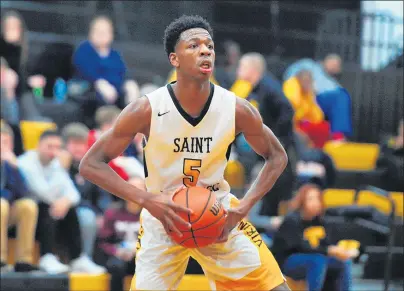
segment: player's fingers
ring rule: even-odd
[[[191,228],[191,224],[187,221],[182,218],[178,215],[172,211],[169,212],[170,218],[174,221],[175,221],[180,224],[189,229]]]
[[[181,205],[176,204],[176,203],[173,202],[171,203],[170,204],[171,209],[175,211],[176,212],[183,212],[191,214],[193,214],[193,213],[192,209],[185,207]]]
[[[175,225],[172,220],[168,217],[166,219],[166,223],[169,230],[170,228],[170,231],[175,233],[181,237],[183,236],[183,235]]]

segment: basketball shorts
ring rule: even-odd
[[[263,290],[268,291],[285,282],[284,278],[278,265],[273,256],[262,240],[256,229],[246,220],[241,221],[232,231],[227,242],[215,244],[202,248],[188,249],[178,245],[169,238],[160,222],[144,209],[141,215],[141,223],[136,260],[136,279],[131,290],[176,290],[185,272],[190,255],[200,264],[208,280],[212,290]],[[233,194],[227,194],[222,200],[222,204],[226,209],[237,206],[239,201]]]

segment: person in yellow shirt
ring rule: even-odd
[[[306,70],[302,70],[295,76],[287,80],[283,85],[283,90],[285,95],[294,109],[294,118],[295,129],[302,131],[310,137],[315,147],[322,148],[326,141],[331,138],[330,125],[325,119],[324,113],[316,101],[316,96],[314,91],[312,74]]]
[[[312,75],[309,71],[301,70],[296,76],[289,79],[283,84],[283,90],[285,95],[288,99],[295,110],[294,119],[295,122],[306,121],[313,123],[320,123],[324,121],[324,114],[322,110],[317,103],[314,91]]]

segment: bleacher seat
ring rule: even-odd
[[[39,140],[40,136],[43,132],[47,130],[55,129],[57,128],[56,124],[49,122],[26,121],[21,121],[20,123],[21,133],[25,152],[26,151],[35,149]]]
[[[355,171],[369,171],[374,169],[376,164],[377,159],[379,155],[379,147],[377,144],[357,143],[345,142],[331,141],[326,143],[323,149],[333,160],[335,165],[338,170]]]
[[[323,198],[326,208],[328,208],[344,206],[352,205],[354,203],[355,191],[356,190],[350,189],[326,189],[323,194]]]

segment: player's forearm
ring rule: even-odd
[[[140,205],[144,203],[145,191],[141,190],[127,182],[118,175],[107,163],[99,161],[92,160],[91,158],[84,158],[80,164],[80,174],[86,179],[107,191],[115,195],[124,200],[134,202]]]
[[[262,199],[263,196],[270,191],[286,167],[288,162],[288,158],[286,153],[283,148],[278,149],[280,150],[272,151],[271,155],[267,158],[264,165],[256,179],[248,191],[243,198],[244,202],[252,206],[257,202]]]

